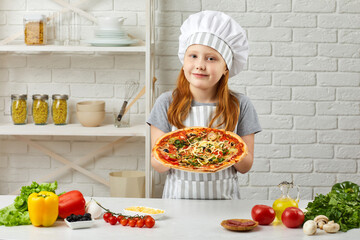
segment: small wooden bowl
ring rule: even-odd
[[[230,219],[226,220],[223,220],[220,225],[227,229],[233,231],[250,231],[254,229],[254,228],[258,226],[258,223],[259,222],[248,219]],[[254,223],[252,225],[246,224],[244,223],[250,223],[250,222]],[[240,225],[232,224],[230,223],[237,223]]]

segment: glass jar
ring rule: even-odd
[[[53,95],[52,96],[52,118],[55,125],[66,125],[68,122],[68,106],[67,102],[68,98],[68,95],[65,95],[55,94]]]
[[[47,124],[48,118],[49,107],[48,100],[48,95],[44,94],[45,95],[38,94],[36,94],[32,96],[33,101],[32,106],[32,112],[33,120],[36,125],[43,125]]]
[[[12,94],[11,97],[11,114],[12,120],[15,125],[19,125],[26,124],[27,122],[27,95],[23,94],[23,95],[16,94]]]
[[[45,15],[35,14],[33,15],[28,15],[24,16],[23,22],[24,26],[24,40],[26,45],[42,45],[46,44],[47,40],[47,19]]]

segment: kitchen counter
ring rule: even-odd
[[[124,208],[132,206],[147,206],[166,210],[164,217],[156,222],[154,228],[132,228],[128,226],[125,227],[119,224],[113,226],[107,223],[102,219],[97,220],[92,228],[71,230],[62,220],[57,220],[55,224],[51,227],[35,227],[31,225],[10,227],[0,226],[0,239],[23,239],[46,240],[83,239],[87,240],[98,239],[171,239],[215,239],[219,240],[228,239],[270,239],[283,240],[310,239],[357,239],[360,235],[360,229],[354,229],[345,233],[341,232],[334,234],[330,234],[318,229],[316,236],[307,236],[303,233],[302,228],[292,229],[287,228],[281,224],[274,224],[266,226],[260,225],[250,232],[233,232],[225,229],[219,224],[223,220],[233,218],[238,218],[251,219],[251,208],[257,204],[265,204],[271,206],[273,201],[261,200],[225,200],[221,201],[205,200],[178,200],[127,198],[106,198],[96,197],[95,199],[105,207],[114,212],[121,212]],[[0,195],[0,208],[10,205],[16,196]],[[303,209],[307,206],[307,201],[300,201],[299,207]]]

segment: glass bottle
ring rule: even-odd
[[[45,95],[38,94],[36,94],[32,96],[33,101],[32,106],[32,112],[33,120],[36,125],[46,125],[48,120],[49,107],[48,100],[48,95],[44,94]]]
[[[52,96],[52,118],[55,125],[66,125],[68,122],[68,117],[69,119],[68,112],[68,106],[67,102],[68,98],[68,95],[55,94],[53,95]]]
[[[286,181],[282,182],[277,186],[281,189],[281,194],[280,198],[276,199],[273,204],[273,209],[275,210],[276,216],[277,221],[281,221],[281,216],[284,210],[289,207],[298,207],[300,193],[299,192],[299,188],[297,185],[297,197],[298,198],[294,199],[289,196],[289,190],[294,186],[292,182],[290,183]]]
[[[26,124],[27,122],[27,95],[23,94],[23,95],[16,94],[12,94],[11,97],[11,114],[12,120],[15,125],[19,125]]]

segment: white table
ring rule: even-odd
[[[139,206],[147,206],[164,209],[167,213],[162,219],[158,220],[153,228],[132,228],[128,226],[117,225],[113,226],[105,222],[101,219],[96,221],[95,225],[91,228],[73,230],[66,226],[64,222],[59,220],[51,227],[35,227],[31,225],[11,227],[0,226],[0,239],[9,239],[56,240],[72,239],[77,240],[82,239],[86,240],[139,239],[172,239],[214,239],[218,240],[229,239],[256,239],[260,240],[267,239],[285,240],[308,239],[359,239],[360,233],[360,229],[354,229],[344,233],[328,234],[322,231],[318,231],[316,236],[307,236],[303,233],[301,228],[295,229],[289,229],[282,225],[259,226],[252,231],[248,232],[235,232],[229,231],[220,226],[220,222],[225,219],[236,218],[242,218],[251,219],[251,209],[254,204],[262,204],[271,205],[272,201],[239,200],[229,201],[191,200],[138,199],[124,198],[104,198],[96,197],[95,199],[105,207],[115,212],[120,212],[123,208],[136,205]],[[15,196],[0,195],[0,208],[4,207],[12,203]],[[303,208],[308,204],[304,201],[300,201],[300,207]]]

